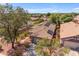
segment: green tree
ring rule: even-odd
[[[52,13],[47,13],[46,15],[48,18],[51,14]]]
[[[52,35],[52,39],[55,38],[57,38],[55,37],[60,35],[56,35],[61,31],[59,31],[60,27],[60,24],[67,22],[72,21],[73,17],[73,15],[71,14],[52,14],[50,17],[51,24],[52,23],[56,25],[53,36]]]
[[[52,39],[50,41],[50,46],[53,45],[53,49],[54,48],[60,47],[60,24],[63,24],[61,23],[72,21],[73,17],[72,14],[52,14],[50,17],[50,19],[51,23],[55,25],[54,34],[53,32]],[[52,54],[52,51],[51,53],[52,49],[51,47],[50,50],[50,54]],[[52,44],[52,43],[53,43],[54,44]]]
[[[50,17],[51,24],[52,23],[56,25],[52,38],[52,39],[55,38],[56,38],[57,30],[59,27],[60,29],[60,14],[52,14]]]
[[[8,41],[12,43],[12,48],[14,48],[15,40],[16,42],[17,38],[20,34],[24,32],[24,28],[26,31],[27,27],[27,23],[29,19],[28,15],[23,8],[18,7],[14,10],[12,6],[8,4],[3,7],[5,8],[0,9],[0,11],[2,11],[4,12],[0,13],[0,31],[1,29],[0,34],[1,36],[5,36],[3,37]]]

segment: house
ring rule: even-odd
[[[30,34],[35,40],[39,38],[43,38],[52,39],[53,32],[55,28],[55,25],[51,24],[47,22],[43,22],[42,24],[38,25],[37,25],[31,28],[33,29],[29,30]]]
[[[33,21],[40,19],[39,18],[44,20],[45,21],[49,18],[45,15],[41,14],[32,14],[31,19]]]
[[[31,20],[33,20],[33,21],[38,19],[40,16],[40,14],[32,14],[31,16]]]
[[[73,21],[62,24],[61,23],[60,30],[60,38],[61,40],[60,41],[65,47],[74,48],[74,49],[79,48],[79,15],[75,17]]]
[[[47,19],[49,18],[45,15],[44,15],[40,18],[43,19],[45,21],[49,20]]]

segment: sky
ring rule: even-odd
[[[19,6],[25,9],[26,11],[27,9],[29,13],[49,13],[47,12],[54,13],[66,13],[75,12],[79,13],[79,3],[13,3],[12,5],[16,8],[18,6]]]

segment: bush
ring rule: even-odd
[[[70,49],[68,48],[63,48],[64,53],[69,53]]]
[[[43,52],[42,49],[42,48],[46,47],[50,47],[49,46],[50,43],[48,39],[39,39],[35,48],[35,52],[36,51],[38,55],[47,55],[48,53],[47,52]]]
[[[60,46],[60,40],[58,39],[52,39],[51,46],[54,48],[59,48]]]
[[[69,53],[70,49],[68,48],[61,48],[58,53],[59,53],[60,56],[64,56],[64,55]]]
[[[43,52],[44,57],[45,56],[49,56],[49,54],[46,50],[45,52]]]
[[[36,48],[36,52],[40,55],[46,55],[44,56],[49,55],[47,56],[51,55],[51,54],[59,49],[60,49],[60,40],[58,39],[51,39],[53,40],[45,39],[40,39],[37,43]],[[44,52],[41,50],[42,48],[46,47],[49,49],[49,53],[47,52],[48,50]],[[63,55],[62,49],[61,51],[61,55]],[[58,55],[56,52],[55,55]],[[51,51],[51,52],[50,53],[50,51]],[[53,51],[53,52],[52,53],[52,51]]]
[[[44,47],[46,48],[42,48],[45,50],[42,50],[43,55],[45,56],[49,56],[50,55],[49,51],[50,52],[48,48],[49,47]]]

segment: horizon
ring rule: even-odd
[[[75,13],[79,13],[79,3],[10,3],[14,8],[18,7],[18,6],[26,10],[30,13],[70,13],[74,12]],[[3,5],[4,5],[4,4],[3,3]]]

